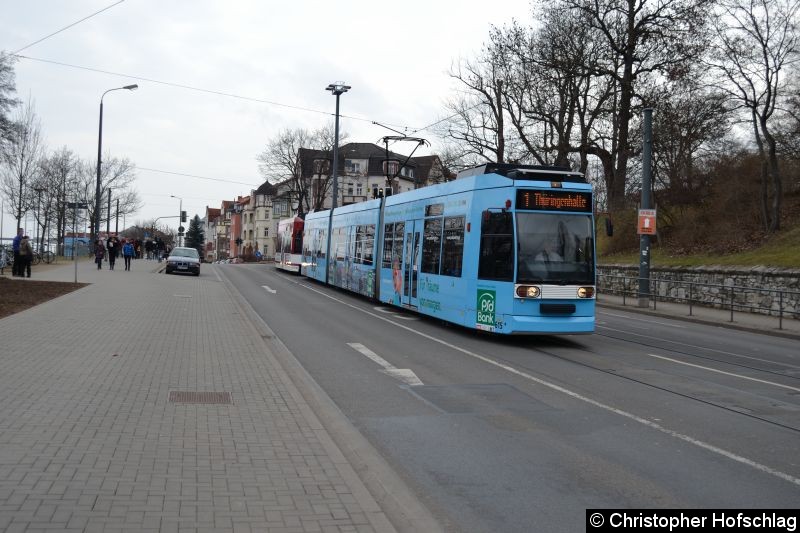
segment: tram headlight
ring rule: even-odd
[[[593,297],[595,291],[594,287],[588,286],[590,287],[578,287],[577,294],[578,298],[588,299]]]
[[[518,298],[538,298],[541,293],[540,287],[536,286],[522,285],[517,285],[515,289],[515,293]]]

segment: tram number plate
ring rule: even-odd
[[[478,289],[477,296],[477,310],[476,325],[477,329],[493,331],[496,323],[495,316],[496,298],[494,290]]]

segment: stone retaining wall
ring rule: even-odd
[[[782,307],[784,316],[800,318],[800,270],[762,267],[737,267],[705,266],[701,267],[667,268],[661,267],[651,268],[651,288],[657,299],[688,303],[691,298],[693,304],[730,309],[732,297],[735,310],[774,315],[778,315]],[[624,294],[634,297],[638,294],[639,265],[608,265],[598,265],[598,293]]]

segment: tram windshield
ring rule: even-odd
[[[591,217],[587,215],[559,215],[536,213],[523,213],[517,212],[518,259],[517,283],[593,284],[595,279],[594,264],[594,242]]]

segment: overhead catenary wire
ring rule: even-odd
[[[119,0],[119,1],[95,12],[72,23],[35,41],[20,48],[11,53],[15,55],[24,50],[33,46],[70,28],[118,5],[125,0]]]
[[[240,181],[220,178],[215,178],[185,173],[164,170],[138,166],[137,164],[136,169],[146,171],[193,178],[198,179],[227,183],[250,186],[255,187],[259,187],[264,181],[263,179],[257,183],[244,181]]]
[[[281,107],[302,111],[332,116],[336,114],[327,111],[284,103],[266,99],[247,96],[212,89],[208,89],[185,84],[160,80],[143,76],[123,73],[46,59],[13,53],[12,56],[22,59],[93,72],[162,85],[210,94]],[[358,121],[373,123],[373,119],[343,114],[339,114],[340,118],[345,118]],[[409,126],[396,124],[385,123],[398,128],[414,129]],[[421,131],[421,128],[414,131]]]

